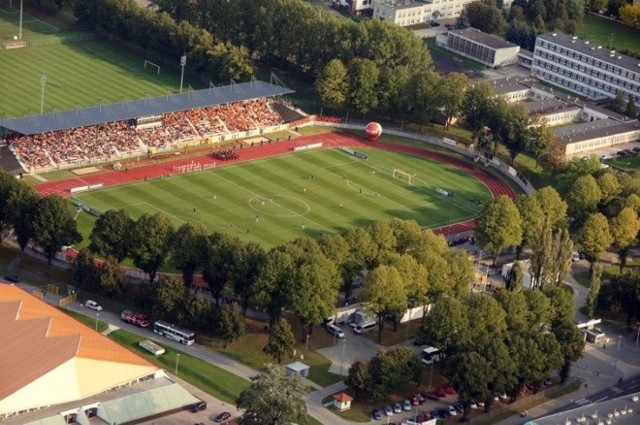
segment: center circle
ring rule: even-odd
[[[248,200],[248,202],[250,207],[255,211],[266,216],[281,217],[283,218],[303,216],[309,213],[311,207],[303,200],[292,196],[284,195],[268,197],[257,195]]]

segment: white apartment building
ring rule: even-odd
[[[476,0],[364,0],[352,0],[352,11],[359,12],[368,8],[373,8],[373,18],[382,19],[392,22],[397,25],[402,26],[413,25],[439,19],[453,19],[458,17],[461,13],[466,5]],[[508,0],[503,3],[505,3],[505,9],[509,9],[513,0]]]
[[[587,98],[596,100],[615,97],[618,91],[624,91],[627,100],[630,96],[639,107],[640,105],[640,60],[621,54],[600,45],[594,45],[589,42],[567,34],[559,33],[551,33],[538,36],[536,42],[531,70],[531,74],[539,79],[564,88],[579,94]]]
[[[431,6],[427,3],[421,1],[405,0],[375,0],[373,6],[373,19],[381,19],[392,23],[399,26],[408,26],[427,22],[434,19]]]
[[[520,47],[512,43],[506,41],[500,37],[485,33],[477,29],[469,28],[451,30],[441,34],[436,37],[436,42],[438,45],[491,67],[496,67],[508,65],[516,63]]]

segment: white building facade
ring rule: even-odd
[[[630,96],[636,104],[640,107],[640,60],[623,55],[600,45],[594,45],[587,41],[562,33],[551,33],[537,36],[531,69],[531,74],[543,81],[560,86],[590,99],[601,99],[614,98],[618,91],[623,91],[627,100]]]
[[[516,63],[520,47],[497,36],[491,35],[474,28],[465,28],[461,29],[451,30],[437,36],[436,41],[438,45],[491,67],[496,67],[510,65]]]

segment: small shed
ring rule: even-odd
[[[333,395],[333,406],[340,411],[349,410],[351,407],[351,403],[353,399],[352,397],[347,394],[343,392]]]
[[[302,362],[296,361],[286,366],[286,372],[288,376],[297,375],[305,378],[308,377],[310,367]]]

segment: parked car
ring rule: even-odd
[[[372,412],[372,416],[374,420],[379,420],[382,418],[382,414],[380,410],[378,409],[374,409]]]
[[[616,155],[621,156],[627,156],[627,152],[623,150],[619,151],[616,154]]]
[[[410,411],[412,408],[412,404],[410,400],[406,399],[403,402],[402,406],[403,410],[408,411]]]
[[[548,378],[543,382],[545,386],[552,386],[553,384],[553,382],[551,378]]]
[[[374,322],[370,322],[361,325],[357,325],[353,330],[353,332],[357,334],[361,334],[369,331],[374,329],[376,327],[376,323]]]
[[[450,23],[449,24],[445,24],[446,29],[451,30],[455,28],[455,25]]]
[[[640,147],[634,147],[632,150],[637,153],[640,152]]]
[[[202,400],[192,405],[190,409],[192,413],[197,413],[197,412],[205,410],[207,407],[207,402]]]
[[[439,410],[432,410],[430,413],[432,419],[444,419],[440,416],[439,411]]]
[[[455,416],[457,415],[457,411],[454,405],[448,405],[447,408],[450,416]]]
[[[436,401],[440,400],[441,397],[437,394],[434,392],[433,391],[425,393],[426,398]]]
[[[457,402],[453,404],[453,406],[457,412],[464,413],[464,408],[461,403]]]
[[[422,405],[426,402],[427,399],[425,395],[421,393],[421,394],[418,395],[418,402],[421,406]]]
[[[419,401],[419,395],[414,395],[411,399],[410,401],[412,406],[416,406],[420,404]]]
[[[446,419],[450,417],[451,415],[448,409],[449,408],[440,408],[442,409],[438,409],[438,413],[441,418]]]
[[[396,413],[402,413],[403,409],[402,410],[402,405],[398,402],[396,402],[393,406],[393,412]]]
[[[88,308],[97,311],[101,311],[104,309],[98,303],[92,300],[87,300],[84,305]]]
[[[473,400],[471,400],[469,407],[474,410],[478,409],[478,407],[477,403]]]
[[[506,393],[502,393],[498,395],[499,399],[502,400],[507,400],[508,398],[507,394]]]
[[[13,275],[9,274],[11,275],[5,275],[4,278],[7,281],[13,283],[19,283],[20,281],[20,277],[17,275]]]
[[[577,262],[581,260],[581,258],[580,254],[576,251],[577,252],[573,252],[572,257],[572,262]]]
[[[457,391],[451,386],[443,386],[441,389],[445,394],[450,395],[457,395]]]
[[[392,416],[393,414],[393,410],[391,406],[389,405],[385,405],[383,409],[386,416]]]
[[[435,393],[441,398],[445,398],[448,394],[442,389],[444,388],[440,388],[435,391]]]
[[[633,155],[634,157],[637,153],[635,152],[631,149],[626,149],[624,151],[629,155]]]
[[[329,324],[325,326],[325,328],[329,334],[338,338],[343,338],[345,337],[344,333],[341,328],[337,326],[332,324]]]
[[[429,21],[429,26],[432,27],[436,27],[440,26],[440,23],[439,23],[435,21],[431,21],[430,23]]]
[[[214,417],[214,422],[219,423],[223,422],[227,420],[231,417],[231,413],[226,411],[220,413]]]

